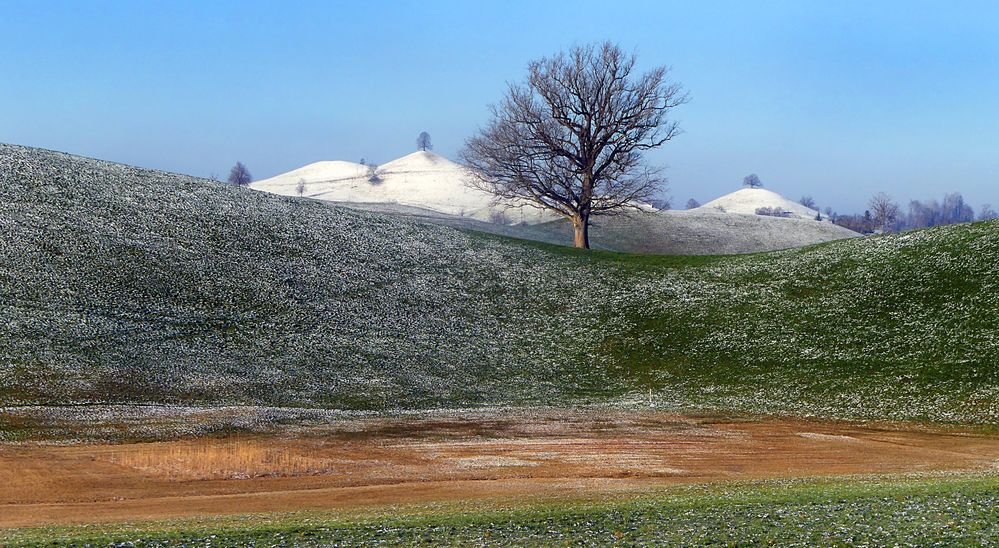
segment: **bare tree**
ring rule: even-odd
[[[808,195],[804,195],[798,202],[805,207],[810,208],[808,209],[818,210],[818,207],[812,197]]]
[[[378,170],[378,165],[373,163],[367,165],[367,178],[368,182],[373,183],[378,183],[382,182],[381,174]]]
[[[981,209],[979,216],[979,220],[991,220],[999,218],[999,214],[992,208],[991,204],[984,204]]]
[[[966,203],[961,193],[957,192],[945,194],[941,205],[942,213],[942,224],[953,224],[973,221],[975,217],[973,208]]]
[[[906,228],[920,228],[936,226],[941,224],[941,211],[940,204],[935,200],[931,200],[924,202],[917,200],[911,200],[909,206],[909,210],[906,222]]]
[[[492,107],[492,118],[486,127],[467,142],[460,156],[473,174],[471,185],[494,195],[497,202],[522,203],[558,213],[573,222],[575,247],[589,248],[588,230],[591,216],[639,207],[665,185],[657,170],[643,165],[643,151],[660,147],[680,133],[677,122],[668,118],[671,111],[689,100],[679,84],[669,81],[667,68],[659,66],[642,75],[634,74],[635,56],[626,54],[612,43],[579,47],[529,63],[527,83],[511,85],[502,101]]]
[[[433,149],[433,146],[431,142],[431,138],[428,132],[424,131],[419,134],[419,135],[416,141],[417,147],[422,151],[429,151]]]
[[[253,179],[251,174],[244,164],[238,161],[231,170],[228,177],[228,183],[240,186],[245,186],[251,183]]]
[[[743,178],[742,184],[749,188],[762,188],[763,184],[758,176],[754,173],[747,176]]]
[[[303,196],[306,189],[306,182],[304,178],[300,178],[296,187],[296,191],[299,196]]]
[[[686,203],[686,209],[689,209],[688,210],[697,208],[701,206],[700,202],[693,198],[690,198]]]
[[[899,214],[899,207],[885,192],[880,192],[870,199],[869,206],[869,213],[873,220],[880,228],[882,232],[886,233],[890,231],[894,226]]]

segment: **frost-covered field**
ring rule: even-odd
[[[19,442],[23,441],[68,444],[102,441],[132,441],[170,439],[239,433],[270,433],[279,429],[285,432],[329,424],[342,425],[345,420],[367,416],[375,412],[329,410],[301,408],[278,408],[242,405],[202,407],[175,405],[120,405],[59,406],[30,406],[0,407],[0,442]],[[18,425],[17,429],[5,429],[5,425]]]
[[[681,410],[710,409],[839,417],[992,423],[999,419],[999,334],[999,224],[979,223],[877,238],[852,239],[821,246],[761,255],[714,258],[645,257],[577,252],[481,235],[323,203],[232,188],[202,180],[16,146],[0,145],[0,313],[0,406],[83,403],[298,406],[346,410],[373,410],[592,402],[644,402]]]
[[[15,147],[0,150],[0,221],[9,235],[2,243],[0,274],[5,319],[0,397],[7,403],[50,403],[119,401],[259,403],[369,408],[553,397],[573,384],[595,383],[588,374],[566,379],[556,373],[570,363],[552,342],[564,334],[561,295],[582,289],[582,281],[553,276],[569,259],[541,260],[548,253],[475,238],[453,229],[421,226],[388,217],[216,185],[195,179]],[[584,303],[574,307],[581,322],[595,327],[597,306]],[[593,266],[591,276],[612,282],[608,274]]]
[[[722,213],[715,210],[703,209],[659,211],[649,210],[623,212],[617,215],[595,219],[590,231],[592,248],[601,250],[636,253],[682,255],[710,255],[752,253],[787,249],[855,237],[859,234],[829,222],[817,222],[812,219],[782,218],[752,214]],[[426,209],[397,205],[354,202],[338,204],[350,208],[387,213],[418,221],[567,246],[571,246],[573,238],[571,224],[565,220],[556,220],[543,223],[506,225],[480,221],[466,217],[450,216]]]

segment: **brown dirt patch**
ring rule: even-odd
[[[641,491],[683,482],[868,473],[886,473],[994,468],[999,460],[999,438],[962,431],[871,427],[841,423],[787,420],[743,421],[683,417],[652,412],[592,411],[506,411],[465,415],[345,420],[329,428],[287,436],[245,436],[115,445],[0,445],[0,527],[108,522],[262,512],[351,508],[397,504],[532,496],[567,497],[606,492]]]

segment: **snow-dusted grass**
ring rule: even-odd
[[[637,253],[683,255],[709,255],[753,253],[799,247],[859,236],[859,234],[834,224],[794,218],[722,213],[716,210],[690,210],[642,211],[627,210],[617,215],[594,218],[590,230],[590,242],[593,249]],[[337,205],[368,211],[375,211],[417,221],[567,246],[573,246],[573,230],[568,220],[556,220],[543,223],[507,225],[444,214],[423,208],[380,203],[337,202]]]
[[[850,240],[802,250],[733,258],[696,269],[696,280],[664,288],[664,278],[635,289],[659,293],[630,314],[639,328],[629,334],[631,363],[645,363],[653,385],[662,386],[662,404],[706,406],[752,411],[874,419],[917,419],[995,423],[999,409],[999,333],[995,329],[999,298],[996,276],[999,265],[999,224],[979,223],[946,229],[912,232],[901,235]]]
[[[629,212],[609,217],[595,218],[591,233],[591,244],[596,248],[621,252],[687,255],[752,253],[792,248],[859,236],[858,234],[837,225],[796,218],[781,218],[720,212],[713,210],[696,209],[652,212]],[[572,241],[571,225],[564,221],[556,221],[533,226],[517,227],[524,232],[515,236],[571,245]]]
[[[647,400],[651,388],[655,405],[678,410],[714,409],[838,417],[992,423],[999,419],[999,281],[999,224],[977,223],[752,256],[681,258],[578,251],[409,222],[399,218],[218,185],[201,180],[20,147],[0,148],[0,290],[0,405],[91,403],[302,406],[346,410],[375,410]],[[17,428],[0,421],[0,431]]]

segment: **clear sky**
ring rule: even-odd
[[[842,212],[862,210],[870,194],[884,190],[903,202],[960,190],[973,205],[999,201],[999,2],[838,1],[628,2],[331,1],[90,1],[0,0],[0,141],[36,146],[195,175],[224,174],[237,159],[245,162],[258,180],[322,159],[387,161],[413,151],[419,131],[431,133],[437,152],[452,158],[471,134],[488,119],[487,105],[499,99],[507,82],[522,80],[528,61],[579,43],[609,39],[638,54],[640,66],[668,65],[693,98],[676,113],[686,133],[648,157],[653,164],[667,165],[675,204],[693,197],[705,201],[737,188],[743,176],[755,171],[768,187],[795,199],[806,193]]]

